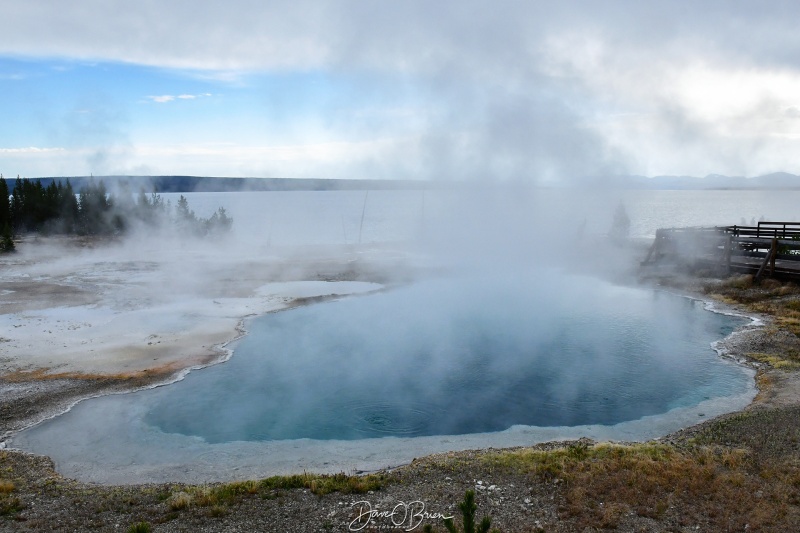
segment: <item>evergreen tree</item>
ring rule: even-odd
[[[5,223],[3,227],[2,234],[0,237],[0,252],[12,252],[16,249],[13,241],[13,237],[9,223]]]
[[[183,195],[181,195],[176,206],[176,224],[179,230],[183,233],[201,233],[198,230],[198,222],[195,213],[189,208],[188,201]]]
[[[0,250],[13,249],[12,232],[40,231],[89,235],[123,233],[129,228],[134,219],[138,219],[154,226],[170,221],[171,205],[154,192],[148,197],[142,190],[136,199],[122,186],[121,191],[122,196],[110,196],[102,181],[96,183],[92,181],[84,186],[77,197],[69,179],[65,185],[55,179],[45,187],[40,180],[30,180],[17,177],[9,200],[7,183],[0,174],[0,228],[5,233],[0,233]],[[186,197],[181,195],[176,207],[173,228],[185,235],[203,236],[220,234],[229,230],[233,221],[221,206],[209,219],[198,218],[190,208]],[[6,224],[9,229],[5,232]]]
[[[80,215],[79,232],[83,234],[93,235],[96,234],[106,234],[112,232],[111,220],[109,216],[112,206],[105,187],[101,180],[97,185],[92,181],[83,188],[80,193],[78,202]]]
[[[190,211],[188,204],[188,200],[182,195],[181,195],[177,204],[176,208],[177,212],[176,214],[179,220],[184,220],[193,221],[196,219],[195,214],[191,209]]]
[[[2,234],[0,234],[0,251],[5,252],[10,252],[14,250],[13,234],[11,228],[12,223],[11,214],[11,207],[8,188],[6,181],[0,173],[0,228],[2,228]]]
[[[137,199],[135,212],[138,219],[151,226],[156,226],[167,221],[168,215],[168,206],[159,194],[153,192],[148,196],[142,188]]]
[[[11,207],[8,187],[6,181],[0,173],[0,228],[4,227],[6,224],[10,225],[12,221],[11,218]]]
[[[205,221],[206,233],[209,234],[214,235],[227,232],[231,229],[232,223],[232,219],[227,216],[226,210],[221,206],[209,219]]]
[[[11,214],[13,229],[19,230],[23,229],[23,217],[24,213],[23,200],[23,190],[22,181],[18,174],[12,193]]]
[[[59,218],[60,210],[59,202],[61,193],[60,189],[62,185],[54,180],[45,188],[41,188],[41,182],[39,182],[40,197],[38,199],[39,203],[37,211],[36,221],[35,225],[37,230],[50,232],[55,231],[62,231]]]
[[[60,189],[59,202],[59,216],[61,223],[62,232],[69,234],[74,233],[77,229],[80,214],[78,200],[68,178],[64,187]]]
[[[630,227],[631,221],[624,206],[621,202],[617,207],[613,217],[612,227],[609,234],[612,239],[619,242],[623,241],[629,237]]]

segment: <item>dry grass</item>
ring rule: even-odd
[[[684,509],[684,518],[694,523],[710,517],[715,529],[741,529],[748,521],[742,513],[730,514],[731,509],[747,510],[740,505],[750,499],[750,495],[758,484],[737,471],[735,465],[740,464],[743,452],[717,451],[702,449],[686,453],[664,448],[655,454],[650,450],[633,447],[614,447],[589,459],[567,465],[566,474],[569,483],[562,515],[576,518],[580,527],[616,527],[624,516],[630,513],[651,518],[662,518],[669,510]],[[727,510],[728,516],[721,516],[716,507]],[[698,510],[698,502],[704,503]]]
[[[772,367],[778,369],[791,371],[800,369],[800,360],[795,359],[783,354],[753,353],[746,353],[747,356],[757,361],[768,364]]]
[[[186,492],[181,491],[176,493],[171,496],[168,502],[168,506],[171,510],[175,511],[182,510],[188,508],[193,501],[192,496]]]
[[[255,496],[266,499],[275,498],[280,491],[304,488],[319,496],[335,492],[350,494],[364,493],[381,488],[389,478],[384,475],[350,476],[342,473],[333,475],[321,475],[305,473],[300,475],[276,476],[257,481],[248,481],[196,486],[183,486],[175,489],[168,497],[167,505],[171,511],[179,511],[192,507],[208,507],[209,516],[218,517],[227,514],[226,507],[235,504],[243,498]]]
[[[128,533],[148,533],[151,531],[151,527],[149,523],[145,522],[139,522],[132,525],[128,528]]]
[[[14,483],[8,480],[0,478],[0,516],[14,515],[24,508],[24,506],[19,498],[11,494],[17,489]],[[4,451],[0,457],[1,458],[5,458],[6,453]]]
[[[15,488],[15,486],[13,482],[4,479],[0,479],[0,495],[10,494]]]
[[[305,474],[289,476],[278,476],[265,479],[260,482],[262,490],[286,489],[291,488],[308,488],[313,494],[322,495],[337,492],[348,494],[358,494],[380,489],[388,480],[387,476],[380,474],[376,474],[364,476],[350,476],[343,473],[331,475]]]
[[[752,275],[746,274],[748,275],[736,276],[732,277],[727,280],[726,285],[727,287],[734,288],[740,290],[744,290],[752,288],[754,283],[754,279]]]
[[[706,287],[705,292],[711,297],[728,304],[740,304],[755,312],[766,314],[774,318],[776,325],[800,336],[800,287],[791,282],[783,283],[770,279],[763,280],[759,285],[753,283],[751,275],[733,277],[719,283],[715,283]]]
[[[800,511],[796,504],[800,495],[800,469],[781,463],[767,468],[755,468],[748,449],[724,447],[714,444],[692,446],[684,449],[662,444],[647,443],[628,446],[604,444],[592,446],[582,450],[572,446],[551,451],[525,450],[491,454],[483,459],[492,466],[526,473],[539,482],[564,482],[564,497],[558,513],[562,519],[572,521],[579,530],[586,528],[616,528],[626,519],[637,516],[673,522],[683,527],[695,524],[715,530],[757,530],[800,518]],[[770,483],[764,483],[764,474],[770,472]]]
[[[12,516],[22,511],[25,507],[24,505],[18,497],[2,497],[0,500],[0,516]]]

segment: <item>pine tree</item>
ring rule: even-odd
[[[11,207],[8,187],[6,181],[0,173],[0,227],[4,227],[6,224],[11,225]]]
[[[112,229],[110,222],[109,213],[113,206],[108,197],[105,186],[101,180],[97,185],[92,181],[84,186],[79,195],[80,231],[85,234],[97,234],[110,233]]]
[[[0,251],[5,252],[12,252],[16,249],[13,240],[13,236],[11,230],[10,224],[6,223],[3,227],[2,235],[0,237]]]
[[[23,216],[24,212],[23,201],[23,188],[22,181],[19,175],[18,175],[15,182],[11,197],[12,198],[11,209],[11,213],[12,225],[14,229],[21,229],[23,224]]]
[[[188,201],[183,195],[181,195],[176,206],[176,224],[180,232],[187,234],[194,233],[200,233],[200,230],[197,218],[194,212],[189,208]]]
[[[14,246],[13,237],[11,229],[12,222],[11,215],[11,207],[8,188],[6,181],[0,173],[0,228],[2,228],[2,234],[0,234],[0,251],[6,252],[10,252],[14,250]]]
[[[59,204],[59,210],[61,222],[61,226],[64,233],[70,234],[76,231],[79,220],[79,207],[77,197],[68,178],[66,184],[60,191]]]

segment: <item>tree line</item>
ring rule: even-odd
[[[210,218],[197,217],[189,207],[187,199],[181,195],[174,210],[171,203],[155,193],[148,194],[142,189],[136,197],[123,185],[116,194],[109,194],[102,180],[97,182],[91,181],[76,194],[68,178],[65,183],[55,180],[45,187],[40,181],[17,178],[10,193],[5,179],[0,177],[0,251],[10,251],[14,249],[13,236],[33,232],[48,234],[111,235],[123,234],[137,226],[166,228],[181,235],[208,236],[228,232],[232,225],[232,220],[221,206]]]

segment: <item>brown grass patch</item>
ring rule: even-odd
[[[381,488],[388,480],[387,476],[379,474],[363,476],[349,476],[345,474],[323,475],[305,473],[300,475],[276,476],[257,481],[248,481],[196,486],[185,486],[178,489],[167,498],[168,507],[173,511],[183,510],[191,506],[209,508],[209,516],[222,516],[219,511],[225,506],[233,504],[242,498],[255,496],[267,499],[274,498],[279,491],[304,488],[317,495],[323,495],[335,492],[349,494],[364,493]]]
[[[753,311],[774,317],[777,325],[800,336],[800,298],[794,295],[800,294],[800,287],[793,283],[781,283],[775,280],[769,279],[762,281],[760,285],[754,285],[750,276],[738,276],[707,287],[705,292],[711,297],[727,304],[738,304],[743,305]]]
[[[16,488],[13,482],[4,479],[0,479],[0,494],[4,495],[12,492]]]
[[[800,502],[800,468],[782,466],[772,471],[770,484],[765,484],[762,474],[754,470],[750,452],[744,449],[735,449],[714,445],[695,446],[680,450],[668,445],[648,443],[629,446],[605,444],[596,445],[578,453],[571,447],[548,451],[530,449],[489,455],[483,460],[494,466],[527,473],[540,481],[563,480],[565,489],[559,511],[561,519],[573,521],[579,530],[586,528],[616,528],[630,516],[636,515],[656,519],[668,519],[683,525],[702,524],[703,529],[720,530],[744,530],[746,524],[751,531],[770,526],[788,518],[800,519],[800,510],[794,502]]]
[[[774,377],[767,373],[763,371],[759,371],[756,376],[756,384],[759,392],[756,398],[756,402],[759,398],[759,397],[769,392],[774,387],[775,383]]]
[[[25,506],[18,496],[12,496],[12,492],[16,491],[16,487],[14,483],[5,479],[0,479],[0,516],[5,516],[14,515],[26,507]]]
[[[181,491],[174,494],[169,498],[168,505],[169,508],[174,511],[182,510],[188,508],[193,501],[192,496],[186,492]]]
[[[772,367],[781,370],[792,371],[800,369],[800,361],[793,359],[781,354],[753,353],[746,353],[747,356],[757,361],[768,364]]]
[[[754,277],[749,274],[745,274],[747,275],[735,276],[730,278],[726,280],[723,284],[724,287],[739,289],[739,290],[748,289],[752,287],[754,282]]]

